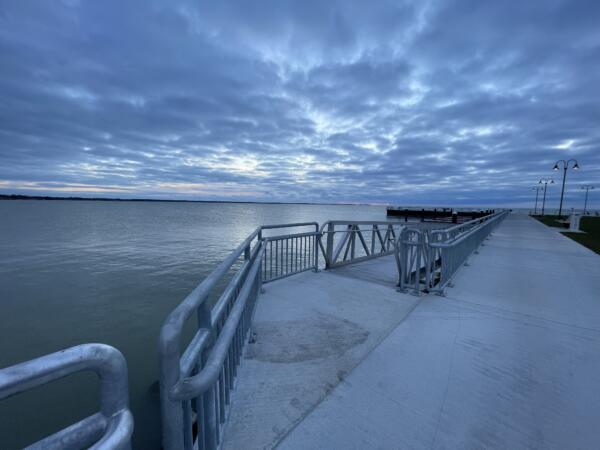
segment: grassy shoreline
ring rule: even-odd
[[[548,226],[560,228],[565,228],[565,231],[561,231],[562,234],[597,253],[600,254],[600,217],[592,217],[586,216],[581,219],[580,229],[584,233],[576,233],[567,231],[563,223],[557,222],[558,216],[552,215],[547,215],[545,216],[533,216],[535,219]]]

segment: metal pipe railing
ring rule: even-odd
[[[403,291],[410,289],[416,294],[422,291],[433,291],[442,292],[458,269],[466,260],[483,242],[491,232],[507,215],[509,211],[502,211],[441,230],[427,230],[405,229],[396,243],[396,258],[399,276],[398,283],[399,289]]]
[[[466,264],[467,260],[472,253],[476,252],[497,225],[508,215],[508,211],[503,211],[491,216],[486,216],[479,225],[473,227],[464,233],[456,236],[450,240],[445,242],[435,242],[430,244],[432,251],[439,251],[440,262],[439,277],[435,287],[430,287],[441,293],[451,280],[460,267]]]
[[[261,267],[264,248],[264,243],[259,237],[261,231],[259,227],[237,248],[195,289],[171,313],[163,324],[159,340],[161,409],[163,445],[165,450],[217,449],[221,438],[221,429],[224,424],[237,371],[255,303],[261,289],[262,279]],[[243,256],[243,262],[212,308],[208,303],[209,296],[217,284]],[[196,318],[196,333],[182,354],[180,348],[184,325],[194,314]]]
[[[268,225],[258,228],[211,273],[168,317],[162,327],[159,342],[160,367],[161,409],[163,429],[163,447],[167,450],[181,449],[190,450],[194,448],[215,450],[220,445],[222,428],[227,415],[230,398],[256,301],[264,282],[272,281],[308,270],[318,271],[319,247],[323,253],[327,269],[394,253],[405,226],[397,221],[328,221],[319,228],[316,222]],[[425,258],[428,233],[419,231],[416,235],[419,249],[408,248],[401,258],[420,268]],[[224,277],[239,261],[242,257],[243,261],[212,308],[208,303],[209,296]],[[194,336],[182,353],[180,346],[184,325],[194,314],[197,322]],[[314,226],[314,231],[264,236],[264,231]],[[412,282],[418,287],[420,276],[415,279],[406,278],[403,287]]]
[[[262,226],[259,236],[265,242],[265,248],[263,262],[263,273],[262,278],[264,283],[287,277],[295,274],[310,270],[318,271],[318,241],[320,238],[319,226],[317,222],[304,222],[300,223],[282,224]],[[262,230],[292,228],[299,228],[302,227],[314,227],[314,231],[264,237]]]
[[[263,282],[268,282],[283,278],[309,270],[318,271],[318,239],[321,237],[319,232],[302,233],[265,238],[265,256],[263,259]]]
[[[177,449],[217,449],[220,443],[222,430],[227,414],[238,366],[240,362],[256,301],[263,283],[318,267],[317,241],[320,234],[316,222],[295,223],[260,226],[218,266],[167,318],[162,327],[159,342],[160,368],[161,410],[163,433],[163,446],[166,450]],[[208,303],[209,297],[219,283],[241,259],[242,263],[212,307]],[[192,316],[196,317],[195,333],[187,347],[181,353],[180,346],[184,325]],[[315,231],[264,237],[263,231],[313,226]]]
[[[83,344],[5,368],[0,370],[0,400],[7,398],[78,372],[93,371],[100,380],[100,411],[31,445],[29,449],[42,449],[53,448],[60,449],[91,448],[97,450],[125,450],[131,448],[131,437],[133,430],[133,418],[128,406],[127,366],[123,355],[113,347],[102,344]]]
[[[325,262],[325,268],[329,269],[361,261],[392,254],[394,250],[395,242],[404,225],[396,221],[338,221],[326,221],[320,228],[321,237],[318,242],[320,248],[323,254]],[[327,237],[325,247],[323,243],[323,236]],[[336,229],[336,226],[342,226],[344,229]]]

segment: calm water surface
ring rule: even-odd
[[[89,342],[102,342],[115,346],[124,353],[129,367],[131,407],[135,418],[134,447],[142,449],[160,448],[157,342],[160,326],[167,314],[234,248],[257,226],[263,224],[308,221],[323,222],[330,219],[385,220],[385,207],[365,206],[162,203],[60,201],[0,201],[0,368],[73,345]],[[6,449],[22,447],[96,411],[98,407],[96,380],[92,374],[80,374],[0,403],[0,448]]]

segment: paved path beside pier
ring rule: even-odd
[[[597,449],[600,438],[600,256],[526,216],[511,215],[500,225],[486,245],[455,278],[455,287],[447,290],[447,297],[399,295],[380,273],[390,273],[390,259],[366,263],[362,276],[358,266],[330,273],[308,274],[267,285],[267,294],[261,298],[256,315],[257,343],[249,346],[240,377],[223,448],[233,448],[245,435],[247,448],[318,449],[482,449]],[[287,339],[286,325],[278,328],[275,340],[261,341],[261,323],[280,319],[294,297],[296,313],[311,321],[309,312],[323,308],[333,325],[324,323],[319,340],[327,350],[309,343],[307,351],[327,352],[313,359],[283,361],[286,355],[304,354],[305,348]],[[321,369],[344,360],[343,371],[327,377],[327,388],[319,391]],[[278,362],[267,356],[257,364],[256,354],[281,355]],[[267,392],[273,392],[279,406],[269,403]],[[313,368],[313,378],[303,378],[303,372]],[[291,372],[299,374],[296,379],[286,379]],[[342,326],[336,320],[341,317],[349,322]],[[357,338],[357,326],[366,338]]]

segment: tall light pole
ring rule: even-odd
[[[563,201],[564,192],[567,170],[569,167],[569,163],[573,162],[572,170],[578,170],[579,166],[577,160],[573,159],[566,160],[568,161],[562,160],[558,160],[555,164],[553,168],[554,172],[559,170],[559,162],[563,167],[563,177],[561,194],[559,212],[559,218],[561,217]]]
[[[536,191],[536,195],[534,211],[534,215],[538,215],[537,214],[538,196],[540,191],[544,189],[540,186],[536,186],[531,189]]]
[[[554,184],[554,180],[551,178],[541,178],[538,184],[544,184],[544,192],[543,199],[542,212],[542,216],[544,215],[547,187],[548,184]]]
[[[592,190],[596,188],[592,185],[585,185],[581,187],[581,189],[585,189],[586,192],[585,197],[585,201],[584,205],[583,216],[585,216],[587,208],[588,196],[589,190]]]

